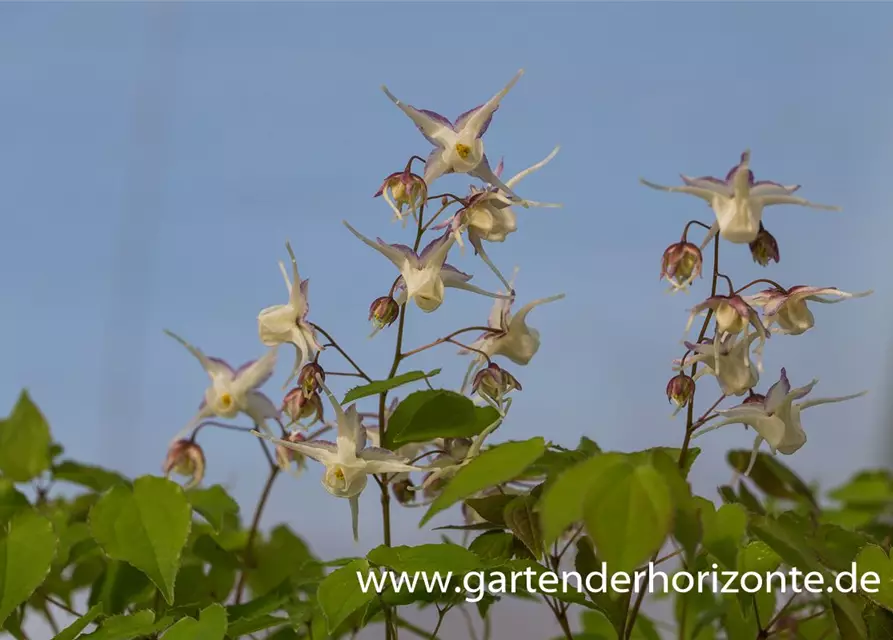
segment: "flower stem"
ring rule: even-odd
[[[318,325],[314,323],[309,323],[313,328],[321,333],[342,356],[347,360],[349,364],[355,368],[359,376],[372,383],[372,380],[346,352],[332,337],[332,336]]]
[[[686,462],[693,432],[695,387],[689,400],[684,438],[682,444],[678,462],[678,466],[685,478],[687,475]],[[636,618],[647,590],[642,590],[637,593],[635,601],[622,629],[621,638],[627,640],[631,638]],[[713,270],[711,286],[711,297],[715,296],[719,277],[719,234],[714,238],[714,253]],[[706,335],[713,313],[712,309],[707,312],[696,343],[700,343]],[[697,371],[697,362],[691,365],[689,376],[693,378]],[[651,559],[652,563],[657,559],[660,549]]]
[[[270,495],[274,483],[280,471],[279,467],[274,464],[271,464],[269,475],[263,489],[255,510],[245,549],[245,561],[246,565],[243,569],[241,573],[236,591],[235,600],[235,604],[240,604],[245,586],[248,569],[252,563],[253,545],[257,536],[259,526],[263,511]]]
[[[401,360],[444,343],[451,342],[454,337],[466,332],[477,331],[491,333],[502,333],[502,330],[491,328],[493,327],[472,326],[455,331],[445,336],[425,345],[404,353],[401,356]]]

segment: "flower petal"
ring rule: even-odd
[[[338,458],[337,446],[333,443],[325,441],[311,441],[293,442],[279,438],[255,430],[250,433],[256,436],[280,446],[297,451],[302,454],[326,465],[335,464]]]
[[[450,146],[456,138],[456,134],[449,120],[443,116],[432,111],[418,109],[402,102],[389,91],[386,86],[382,86],[383,91],[389,99],[411,119],[425,137],[433,144],[443,147]]]
[[[463,133],[470,133],[473,137],[478,138],[482,136],[489,125],[493,115],[497,109],[501,100],[502,100],[522,76],[525,70],[521,69],[517,73],[503,88],[483,105],[464,114],[457,120],[455,128],[460,137]]]
[[[343,224],[358,238],[366,244],[379,252],[391,261],[397,268],[402,270],[407,260],[414,266],[417,261],[409,248],[402,245],[390,245],[381,241],[374,242],[357,231],[348,223],[344,220]]]
[[[277,354],[278,350],[274,347],[256,361],[247,363],[240,368],[235,374],[233,378],[232,385],[233,393],[237,395],[244,393],[257,388],[264,384],[272,376],[277,360]]]
[[[640,183],[650,188],[657,190],[673,193],[684,193],[698,197],[712,204],[714,199],[718,193],[702,186],[678,186],[674,187],[659,185],[640,178]]]
[[[234,372],[231,366],[222,359],[207,356],[200,350],[169,330],[165,330],[165,333],[177,341],[187,349],[197,359],[213,381],[229,382],[233,378]]]
[[[266,419],[275,419],[280,415],[280,411],[270,399],[264,394],[258,391],[249,391],[246,396],[246,404],[244,412],[258,425],[262,425]]]

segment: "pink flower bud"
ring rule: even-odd
[[[287,393],[283,401],[282,411],[290,418],[293,423],[309,417],[314,417],[310,424],[322,420],[323,416],[323,404],[318,393],[314,392],[309,394],[305,393],[303,388],[299,386]]]
[[[303,390],[305,396],[310,396],[316,393],[320,390],[319,379],[325,382],[325,373],[321,366],[314,361],[305,365],[301,370],[298,376],[297,381],[298,386]]]
[[[406,479],[392,483],[392,491],[395,498],[399,503],[404,505],[414,502],[415,498],[415,493],[413,490],[413,485],[410,479],[406,478]]]
[[[679,408],[686,406],[690,401],[695,391],[695,381],[689,376],[683,373],[680,373],[669,380],[666,389],[666,394],[669,400]]]
[[[378,191],[376,192],[375,197],[382,196],[387,200],[399,219],[402,219],[406,208],[414,214],[427,199],[428,188],[423,178],[411,172],[407,166],[406,170],[394,173],[386,177]]]
[[[760,223],[760,228],[756,237],[749,245],[754,262],[767,267],[770,261],[777,263],[780,261],[780,257],[778,244],[774,236],[765,229],[762,223]]]
[[[448,456],[457,462],[463,461],[467,455],[472,445],[472,440],[468,438],[444,438],[444,449]]]
[[[377,331],[391,325],[398,318],[400,310],[399,304],[390,296],[385,296],[376,299],[370,307],[369,319]]]
[[[162,469],[165,477],[169,477],[172,473],[189,477],[189,481],[183,487],[187,489],[194,487],[202,481],[205,472],[206,462],[202,447],[190,440],[183,439],[175,442],[170,446]]]
[[[504,370],[494,363],[490,363],[487,367],[478,372],[473,380],[472,387],[472,391],[488,398],[495,400],[505,395],[514,390],[522,390],[520,383],[511,374]]]
[[[681,241],[669,246],[665,251],[662,257],[661,268],[661,279],[667,279],[675,289],[681,289],[687,287],[696,277],[701,276],[703,261],[700,249],[695,245],[686,241]]]

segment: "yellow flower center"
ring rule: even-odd
[[[233,399],[231,394],[227,393],[221,394],[219,399],[221,404],[223,408],[227,409],[231,407],[233,403]]]
[[[339,467],[337,468],[336,468],[334,472],[334,476],[340,481],[344,481],[345,477],[343,470]]]
[[[464,160],[470,155],[472,149],[467,145],[460,143],[455,144],[455,149],[460,158]]]

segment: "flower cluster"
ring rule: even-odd
[[[765,395],[754,392],[761,379],[763,348],[771,334],[800,335],[814,327],[815,319],[807,303],[834,303],[851,298],[867,296],[872,292],[848,293],[833,287],[794,286],[784,287],[773,280],[761,278],[736,289],[729,277],[718,270],[720,239],[733,244],[747,244],[756,263],[764,267],[780,260],[778,241],[766,230],[763,220],[764,208],[771,205],[789,204],[839,212],[838,207],[817,204],[794,195],[801,186],[754,180],[748,149],[724,178],[681,176],[684,186],[668,187],[641,180],[643,184],[657,190],[690,194],[707,201],[716,216],[711,225],[693,220],[684,227],[681,240],[667,247],[661,262],[661,277],[671,283],[671,291],[687,291],[703,271],[703,250],[712,240],[715,244],[711,295],[692,309],[686,328],[687,333],[699,314],[707,314],[696,342],[684,342],[688,352],[675,363],[676,374],[665,388],[668,399],[676,406],[675,415],[684,407],[688,407],[687,436],[697,437],[728,424],[744,424],[757,432],[746,474],[751,471],[763,442],[768,443],[771,453],[793,454],[805,444],[807,438],[801,423],[801,412],[808,407],[853,399],[865,393],[829,398],[804,400],[818,380],[792,390],[785,368]],[[721,395],[701,419],[694,420],[693,401],[699,379],[706,375],[716,377]],[[690,228],[696,224],[708,230],[700,245],[687,241]],[[725,398],[747,396],[740,405],[726,409],[718,408]],[[748,295],[746,291],[758,284],[771,285],[767,289]],[[725,281],[729,291],[725,295],[715,293],[720,281]]]
[[[538,306],[564,298],[562,294],[534,300],[512,313],[517,291],[487,254],[484,243],[504,243],[519,229],[515,208],[557,208],[560,204],[523,199],[514,191],[522,179],[551,162],[559,151],[557,146],[547,157],[503,182],[503,161],[493,170],[487,156],[483,138],[500,104],[524,72],[519,72],[505,87],[485,103],[451,120],[433,111],[409,106],[383,87],[384,93],[416,126],[433,148],[426,159],[413,155],[403,167],[387,176],[373,197],[382,197],[404,230],[411,220],[415,223],[414,235],[407,244],[371,239],[344,221],[351,234],[389,260],[398,272],[384,295],[376,297],[367,309],[374,336],[398,322],[397,343],[388,382],[394,379],[402,362],[414,354],[446,343],[459,347],[461,356],[472,356],[458,393],[471,395],[477,403],[496,408],[496,419],[473,438],[443,438],[388,447],[388,422],[399,404],[384,408],[387,391],[368,394],[379,403],[378,412],[361,412],[359,403],[340,403],[328,386],[333,376],[352,376],[371,385],[374,381],[327,332],[310,318],[309,281],[300,277],[297,258],[289,242],[285,244],[290,263],[278,262],[288,294],[287,302],[262,309],[257,317],[259,340],[270,350],[258,360],[235,369],[170,333],[197,358],[212,380],[197,415],[173,441],[163,469],[191,475],[190,486],[199,483],[204,473],[204,455],[195,438],[203,426],[220,426],[248,431],[274,446],[274,454],[266,453],[273,469],[300,475],[308,458],[323,464],[322,484],[329,494],[349,500],[356,539],[359,501],[371,475],[402,504],[417,505],[434,498],[443,484],[480,454],[486,438],[503,423],[511,405],[510,394],[523,388],[514,375],[493,361],[500,357],[520,367],[528,364],[540,348],[540,333],[528,324],[529,313]],[[428,314],[444,306],[447,289],[458,289],[496,300],[486,325],[465,327],[422,347],[405,351],[402,344],[403,328],[411,305]],[[473,277],[447,262],[456,245],[464,250],[466,238],[481,262],[503,286],[496,292],[470,283]],[[278,407],[258,389],[272,376],[279,346],[291,344],[297,353],[284,387],[295,381]],[[480,183],[470,183],[466,196],[430,195],[435,182],[444,174],[464,174]],[[324,367],[320,359],[332,349],[354,369],[345,374]],[[246,415],[252,427],[227,426],[211,419],[229,420]],[[458,338],[469,331],[480,335],[468,344]],[[421,176],[413,170],[416,162],[425,164]],[[320,439],[330,431],[335,433],[334,442]],[[325,420],[331,404],[331,423]]]

